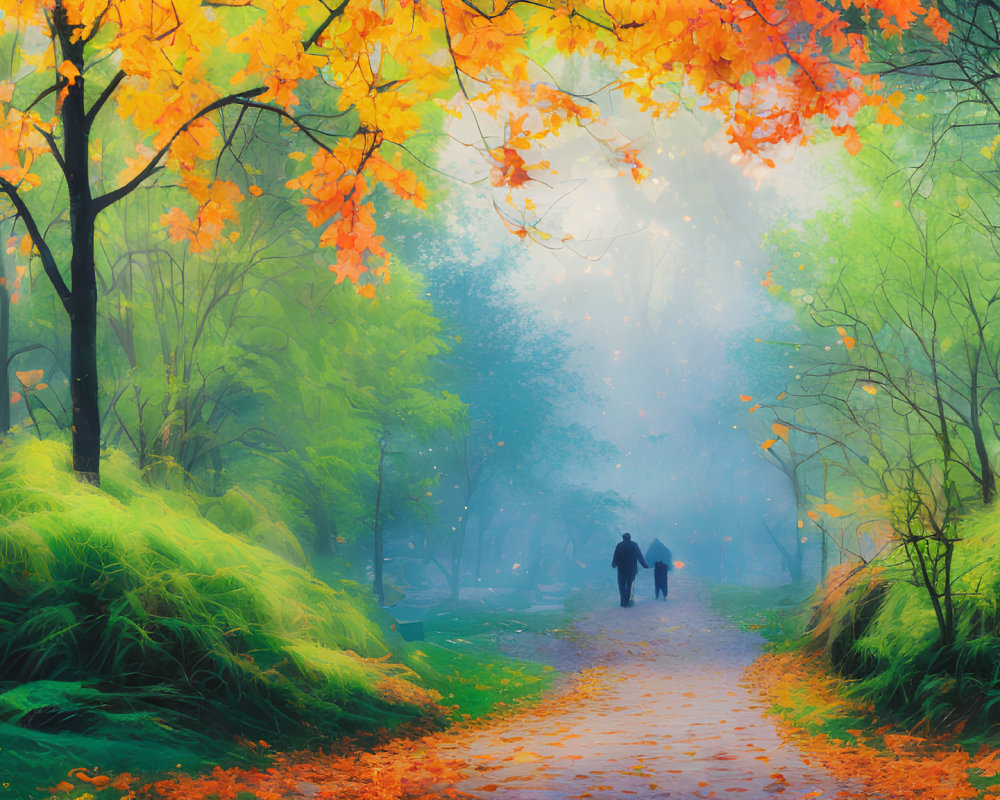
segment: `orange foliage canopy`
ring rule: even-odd
[[[288,185],[301,192],[309,222],[321,229],[320,244],[337,250],[333,271],[352,282],[386,256],[371,198],[378,185],[421,207],[424,192],[404,154],[408,142],[422,130],[422,108],[433,103],[470,109],[480,118],[496,120],[495,135],[485,126],[482,150],[495,185],[518,189],[547,167],[527,153],[567,125],[591,126],[598,121],[596,106],[568,87],[556,86],[541,61],[554,55],[592,55],[616,66],[615,88],[654,116],[671,113],[684,86],[727,119],[729,136],[743,151],[765,157],[769,145],[804,140],[812,120],[826,119],[852,150],[860,146],[851,119],[863,105],[877,105],[884,123],[897,122],[898,96],[880,97],[878,77],[860,73],[869,49],[864,35],[850,31],[840,9],[856,8],[890,37],[920,21],[943,41],[950,30],[935,8],[914,0],[848,0],[832,5],[818,0],[541,0],[342,0],[338,3],[303,0],[0,0],[3,32],[31,32],[17,39],[13,82],[0,83],[0,187],[23,217],[29,214],[24,195],[41,182],[38,160],[54,154],[60,168],[73,146],[89,146],[91,163],[101,158],[96,137],[77,143],[58,109],[83,95],[88,127],[117,112],[136,142],[136,157],[125,157],[117,170],[105,163],[93,202],[98,213],[167,167],[176,173],[191,202],[166,213],[161,221],[175,240],[186,240],[194,251],[205,250],[238,220],[238,204],[262,192],[250,178],[243,186],[217,175],[217,156],[232,140],[221,132],[217,112],[226,107],[282,116],[310,151],[291,154],[302,163]],[[635,180],[645,175],[636,151],[594,136]],[[305,86],[312,97],[324,97],[330,121],[295,116]],[[56,114],[48,116],[38,99],[54,93]],[[28,225],[34,236],[45,227]]]

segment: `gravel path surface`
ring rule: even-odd
[[[575,669],[576,689],[536,709],[500,720],[466,734],[444,753],[470,762],[470,778],[454,787],[475,797],[532,800],[575,798],[670,798],[676,800],[727,798],[798,800],[802,798],[831,798],[858,788],[838,781],[781,736],[765,714],[763,704],[741,682],[741,674],[763,648],[760,636],[737,629],[713,612],[696,584],[674,578],[667,602],[642,597],[632,608],[619,608],[614,586],[609,593],[607,609],[581,618],[572,639],[546,642],[538,638],[520,641],[520,656],[536,648],[540,660]]]

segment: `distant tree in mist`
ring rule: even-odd
[[[264,431],[255,450],[273,460],[275,468],[264,472],[247,463],[243,468],[270,476],[307,516],[315,531],[318,551],[323,552],[337,536],[348,541],[365,553],[383,550],[383,525],[401,503],[429,503],[426,493],[437,485],[437,474],[429,464],[412,456],[445,434],[463,429],[466,410],[457,396],[438,387],[440,362],[447,348],[430,304],[420,295],[421,282],[400,268],[397,277],[374,301],[359,298],[315,274],[312,283],[302,283],[298,277],[269,286],[272,308],[260,333],[265,339],[283,335],[282,345],[261,354],[256,376],[266,401],[262,415]],[[341,346],[332,348],[313,334],[318,326],[337,338]],[[374,564],[378,584],[382,561],[376,554]]]
[[[442,332],[449,337],[450,352],[444,358],[447,368],[442,384],[468,404],[468,430],[446,444],[440,457],[445,539],[437,547],[448,550],[448,559],[434,558],[450,583],[453,598],[458,596],[469,530],[475,531],[476,578],[490,575],[496,558],[503,550],[507,527],[499,509],[512,498],[536,498],[538,503],[552,503],[551,496],[538,495],[566,481],[561,473],[552,481],[539,479],[547,471],[561,471],[572,465],[573,455],[583,457],[590,448],[573,436],[565,436],[569,426],[564,418],[566,406],[578,398],[583,382],[567,367],[570,348],[565,332],[541,318],[537,310],[517,297],[507,284],[519,266],[512,255],[499,255],[479,264],[468,260],[462,238],[431,244],[426,235],[413,237],[408,245],[423,256],[422,270],[430,280],[429,298],[442,321]]]

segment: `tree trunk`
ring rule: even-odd
[[[10,430],[11,422],[11,398],[9,353],[10,347],[10,293],[7,282],[10,278],[10,271],[6,269],[6,259],[3,259],[3,268],[0,274],[5,280],[0,286],[0,365],[2,365],[2,375],[0,375],[0,434],[5,434]]]
[[[820,583],[825,587],[827,578],[827,573],[829,569],[829,557],[828,534],[824,528],[820,528],[821,532],[821,570]]]
[[[63,58],[73,64],[80,73],[71,84],[66,86],[61,112],[64,135],[64,168],[69,199],[72,249],[71,263],[70,336],[70,389],[72,408],[73,466],[80,480],[100,485],[100,420],[98,396],[97,349],[97,294],[94,243],[95,214],[89,182],[89,128],[84,99],[84,41],[71,41],[74,30],[67,22],[64,8],[59,3],[55,9],[55,25],[58,32]]]
[[[385,601],[383,575],[384,550],[380,517],[380,509],[383,484],[385,452],[387,441],[384,433],[379,442],[380,450],[378,468],[377,485],[373,531],[373,556],[374,590],[379,605],[383,606]]]
[[[482,565],[483,536],[485,525],[479,524],[477,532],[476,567],[475,572],[475,576],[477,584],[482,581]]]
[[[460,585],[461,565],[464,549],[466,530],[467,518],[464,514],[452,538],[451,567],[451,599],[453,603],[458,604],[460,597]]]
[[[315,533],[313,541],[313,548],[314,554],[320,557],[332,557],[334,553],[332,543],[332,537],[329,524],[325,513],[321,511],[316,511],[311,516]]]
[[[829,566],[829,550],[828,541],[829,535],[825,527],[821,526],[817,521],[817,526],[820,530],[821,534],[821,564],[820,585],[825,587]],[[824,459],[823,497],[826,498],[829,490],[828,479],[828,471],[829,463]]]
[[[790,554],[789,563],[789,570],[791,582],[796,585],[802,582],[804,575],[804,559],[803,536],[804,528],[800,526],[802,519],[801,515],[802,505],[801,500],[802,494],[799,484],[798,470],[796,470],[793,480],[796,525],[795,529],[794,555]]]

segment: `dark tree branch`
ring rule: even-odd
[[[70,312],[71,291],[67,286],[59,270],[53,255],[33,216],[21,197],[15,185],[5,178],[0,177],[0,190],[8,196],[25,225],[34,245],[38,250],[44,269],[66,310]]]
[[[343,0],[340,5],[335,8],[329,10],[328,16],[319,24],[317,28],[309,38],[302,43],[304,52],[314,46],[320,37],[333,21],[342,16],[348,5],[351,0]]]
[[[129,181],[116,189],[94,199],[93,203],[95,216],[105,209],[129,194],[137,188],[154,173],[163,168],[160,164],[161,159],[166,155],[174,141],[195,122],[213,112],[228,106],[243,102],[266,92],[266,87],[258,88],[220,98],[202,109],[175,131],[168,142],[156,153],[150,159],[140,172]]]
[[[85,122],[88,131],[92,125],[97,115],[110,98],[114,92],[127,76],[125,72],[120,70],[114,76],[104,89],[85,116]]]

